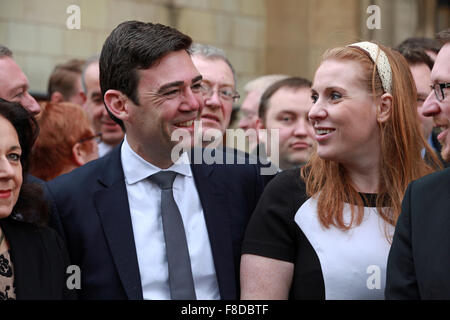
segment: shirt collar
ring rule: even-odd
[[[125,178],[127,184],[133,184],[145,179],[154,174],[160,171],[173,171],[178,173],[182,175],[191,177],[192,175],[189,158],[187,153],[183,153],[176,163],[175,163],[170,167],[166,169],[162,169],[152,164],[145,160],[136,153],[132,149],[128,143],[125,135],[124,141],[121,147],[121,160]]]

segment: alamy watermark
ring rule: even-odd
[[[226,129],[225,134],[228,142],[227,145],[231,146],[231,150],[236,149],[240,146],[246,145],[249,137],[253,138],[257,136],[265,141],[266,149],[270,151],[270,162],[265,156],[266,152],[259,147],[256,154],[244,156],[237,156],[232,152],[216,152],[216,148],[221,145],[223,138],[223,134],[219,129],[208,128],[203,131],[201,121],[194,121],[194,132],[193,137],[188,130],[180,128],[172,132],[171,141],[179,142],[172,148],[171,155],[171,159],[175,164],[184,152],[190,153],[190,163],[197,164],[262,164],[260,175],[272,175],[277,172],[279,164],[279,129],[272,129],[268,132],[266,129],[258,130],[250,129],[246,131],[242,129]]]
[[[368,5],[366,12],[371,15],[367,18],[366,23],[366,25],[369,30],[377,29],[381,29],[381,10],[379,6],[377,5],[370,5],[369,7]]]
[[[369,290],[380,289],[381,289],[381,268],[377,265],[371,265],[367,267],[366,272],[366,273],[371,275],[367,278],[366,285]]]
[[[73,30],[75,29],[79,30],[81,27],[81,10],[79,6],[77,5],[71,4],[73,5],[69,5],[66,9],[66,14],[70,14],[66,20],[66,26],[69,30]]]

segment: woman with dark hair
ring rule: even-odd
[[[431,151],[422,134],[416,108],[416,89],[407,63],[399,53],[381,45],[369,42],[362,42],[326,51],[315,75],[311,93],[312,105],[308,116],[314,128],[317,150],[303,169],[285,170],[272,180],[264,191],[247,228],[241,263],[241,278],[242,298],[247,299],[361,299],[383,299],[387,259],[394,228],[401,211],[401,202],[408,183],[433,171],[421,157],[422,148]],[[434,164],[439,160],[434,156]]]
[[[30,184],[26,180],[30,152],[39,130],[35,119],[20,104],[10,102],[0,99],[0,300],[23,299],[75,299],[75,293],[67,289],[66,282],[66,269],[69,264],[68,254],[62,241],[52,229],[44,226],[47,219],[48,211],[39,185]]]

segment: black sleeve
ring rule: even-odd
[[[420,299],[419,291],[415,274],[415,270],[412,252],[411,225],[411,207],[410,203],[412,196],[413,182],[407,188],[402,204],[402,211],[397,222],[394,235],[393,240],[388,259],[386,281],[385,295],[386,299]]]
[[[55,230],[44,226],[41,230],[41,235],[42,235],[44,244],[47,250],[47,254],[49,258],[51,274],[50,275],[54,290],[54,299],[73,300],[77,298],[76,290],[70,290],[67,285],[67,279],[68,275],[66,272],[70,262],[69,256],[66,247],[64,243]]]
[[[292,169],[280,173],[268,184],[263,193],[251,218],[247,228],[242,248],[242,254],[253,254],[290,262],[294,262],[299,229],[294,220],[294,216],[298,209],[306,199],[304,183],[301,181],[299,169]]]

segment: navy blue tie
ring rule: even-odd
[[[174,199],[172,187],[177,173],[172,171],[161,171],[148,178],[161,188],[161,214],[166,247],[166,252],[168,263],[170,292],[172,300],[195,300],[196,297],[192,272],[188,247],[182,218],[177,205]]]

